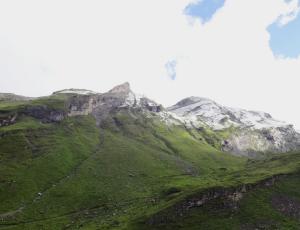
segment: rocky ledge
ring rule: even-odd
[[[11,125],[15,123],[16,122],[17,114],[12,114],[2,117],[0,117],[0,127],[5,126]]]
[[[146,222],[149,225],[155,226],[164,225],[173,222],[178,221],[178,219],[188,214],[192,209],[196,208],[200,208],[215,200],[221,199],[223,201],[218,203],[226,208],[234,209],[238,209],[239,202],[244,196],[248,192],[259,188],[263,188],[272,186],[279,180],[287,176],[288,175],[276,175],[271,177],[253,184],[244,184],[239,186],[233,187],[218,187],[210,188],[195,194],[189,196],[168,208],[155,214],[149,218]],[[279,209],[284,209],[285,207],[278,206]]]

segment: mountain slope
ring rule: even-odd
[[[0,101],[4,102],[5,101],[11,101],[9,102],[18,101],[24,101],[33,99],[34,98],[26,97],[10,93],[0,93]]]
[[[211,189],[217,186],[225,188],[250,183],[255,183],[278,174],[289,174],[299,170],[300,164],[299,153],[273,155],[270,159],[256,160],[233,156],[220,150],[220,138],[226,133],[216,132],[208,128],[201,130],[190,128],[177,117],[165,110],[162,106],[147,98],[138,96],[131,91],[129,84],[125,83],[105,93],[81,93],[86,90],[70,90],[57,92],[50,96],[19,103],[0,103],[0,120],[2,124],[0,131],[0,229],[112,229],[157,228],[140,221],[163,211],[168,207],[172,207],[185,198],[205,189]]]
[[[206,193],[207,201],[204,205],[200,205],[191,207],[186,211],[182,213],[182,209],[178,209],[180,206],[174,205],[177,209],[172,210],[168,210],[168,215],[160,214],[160,222],[156,223],[153,222],[153,217],[144,222],[139,220],[136,225],[132,225],[132,229],[186,229],[191,230],[196,229],[233,230],[246,229],[244,230],[263,229],[300,229],[300,223],[299,219],[300,211],[300,200],[299,185],[300,187],[299,173],[282,176],[277,178],[274,184],[270,185],[268,181],[261,182],[256,185],[253,185],[253,189],[246,192],[243,187],[237,188],[221,188],[210,190],[210,193]],[[208,194],[214,195],[216,198],[210,200]],[[181,210],[181,216],[174,214],[175,210],[178,212]],[[194,201],[198,201],[195,195]]]
[[[211,100],[206,98],[191,97],[182,100],[172,107],[168,108],[168,110],[178,116],[181,121],[185,123],[188,127],[196,129],[207,127],[215,131],[229,130],[234,132],[228,132],[226,138],[222,138],[222,149],[225,151],[234,153],[238,155],[255,156],[261,152],[286,152],[296,150],[300,148],[300,134],[296,132],[292,125],[276,120],[269,114],[263,112],[249,111],[241,109],[236,109],[222,106]]]
[[[217,180],[218,173],[223,174],[224,168],[229,172],[241,168],[245,160],[225,154],[210,146],[204,141],[199,141],[192,136],[182,127],[171,125],[166,126],[158,112],[154,112],[156,105],[146,99],[140,99],[135,106],[127,106],[123,90],[120,95],[113,90],[104,95],[85,96],[71,95],[55,95],[48,98],[43,98],[20,105],[7,106],[2,108],[3,117],[14,115],[16,119],[0,128],[1,180],[0,186],[1,206],[0,216],[3,220],[0,227],[11,227],[23,229],[33,229],[42,226],[49,229],[60,228],[70,224],[74,227],[80,225],[88,219],[94,217],[98,222],[98,226],[112,226],[113,220],[123,216],[134,217],[142,210],[150,206],[156,205],[156,201],[164,197],[165,192],[174,187],[183,191],[204,183],[212,183]],[[89,108],[87,105],[95,103],[103,105],[104,110],[99,111],[97,106]],[[88,109],[92,109],[90,115],[86,115]],[[211,172],[215,176],[208,176]],[[82,115],[77,114],[82,111]],[[122,224],[126,224],[125,219]],[[75,116],[74,111],[78,112]]]

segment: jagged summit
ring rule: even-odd
[[[74,91],[74,89],[61,91],[59,93],[69,93],[79,92],[83,95],[90,95],[87,97],[71,97],[69,104],[69,116],[73,116],[82,115],[92,114],[96,119],[98,125],[100,125],[102,121],[111,115],[115,111],[123,109],[138,109],[139,112],[147,113],[148,112],[159,112],[163,109],[162,106],[151,100],[143,96],[138,95],[133,92],[130,88],[130,83],[126,82],[117,86],[105,93],[99,94],[91,94],[90,91]]]
[[[161,105],[157,103],[143,95],[137,94],[131,90],[130,86],[131,85],[127,82],[124,83],[119,85],[108,91],[107,93],[103,94],[103,98],[104,97],[114,98],[117,99],[119,103],[119,107],[135,107],[146,108],[151,111],[159,111],[163,108],[162,107]]]

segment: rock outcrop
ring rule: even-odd
[[[135,109],[140,111],[138,112],[149,113],[158,113],[164,110],[161,105],[143,96],[137,95],[130,88],[130,86],[128,82],[117,86],[105,93],[97,93],[89,90],[79,89],[69,89],[58,91],[53,93],[53,97],[62,94],[67,95],[65,102],[65,108],[55,109],[45,105],[34,105],[29,104],[19,111],[15,113],[33,117],[45,123],[52,122],[58,122],[62,120],[66,117],[92,115],[96,118],[97,125],[100,125],[101,121],[108,117],[115,111],[123,109]],[[16,118],[15,116],[5,116],[0,119],[0,126],[9,125],[13,124]]]
[[[205,205],[209,204],[211,201],[219,199],[222,201],[217,204],[233,210],[238,209],[240,200],[242,199],[247,192],[260,188],[263,188],[273,186],[277,181],[286,176],[287,175],[276,175],[256,183],[252,184],[246,184],[240,185],[236,187],[227,187],[229,188],[220,187],[210,188],[200,192],[190,195],[184,199],[169,207],[157,213],[152,216],[146,221],[148,225],[152,225],[156,226],[163,225],[173,222],[178,221],[178,219],[188,214],[192,209],[196,208],[200,208]]]
[[[256,157],[258,153],[262,152],[265,153],[271,152],[272,153],[282,153],[300,149],[300,134],[295,131],[292,125],[288,125],[281,127],[273,127],[253,130],[245,129],[247,128],[237,130],[231,134],[227,139],[223,141],[222,146],[222,150],[228,152],[238,155],[240,155]]]
[[[105,93],[99,94],[75,94],[75,90],[72,91],[75,95],[69,99],[68,106],[68,116],[72,116],[85,115],[91,114],[96,118],[98,126],[107,116],[114,111],[121,109],[138,109],[144,112],[152,112],[157,113],[162,111],[163,107],[155,102],[143,96],[137,95],[130,88],[130,86],[128,82],[117,86]],[[65,93],[65,91],[61,91],[58,93]]]
[[[64,119],[66,115],[65,111],[57,110],[47,107],[49,106],[44,105],[41,105],[37,106],[30,106],[25,108],[21,113],[22,114],[33,117],[45,123],[56,122],[60,121]]]
[[[17,118],[17,114],[9,114],[9,115],[2,117],[0,117],[0,127],[5,126],[11,125],[15,123]]]

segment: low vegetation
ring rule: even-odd
[[[300,153],[294,153],[273,155],[267,158],[256,160],[233,156],[221,151],[216,141],[219,135],[226,135],[226,133],[214,134],[209,130],[200,130],[192,133],[181,126],[168,126],[154,117],[144,116],[135,110],[121,109],[101,123],[101,127],[97,127],[94,117],[88,116],[65,117],[63,120],[55,122],[45,122],[21,112],[28,107],[43,106],[53,110],[65,111],[66,105],[64,95],[30,101],[20,102],[0,102],[0,114],[19,113],[17,120],[12,124],[0,127],[0,229],[158,229],[162,226],[152,226],[147,224],[147,219],[156,213],[174,205],[189,196],[217,186],[226,188],[248,183],[254,183],[278,174],[293,174],[287,179],[282,181],[271,188],[264,188],[249,192],[241,202],[239,211],[216,208],[219,201],[213,202],[203,208],[195,209],[177,222],[167,224],[163,229],[238,229],[242,226],[246,229],[252,229],[256,226],[272,226],[293,229],[299,228],[299,221],[295,218],[279,211],[269,200],[275,194],[281,194],[300,200],[298,189],[300,185],[296,173],[300,167]]]

